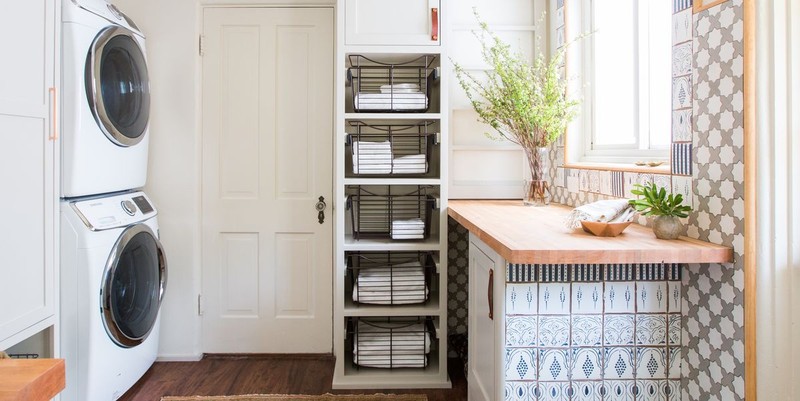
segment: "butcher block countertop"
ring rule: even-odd
[[[43,401],[50,400],[63,390],[65,386],[65,363],[63,359],[0,359],[0,401]]]
[[[553,204],[543,207],[523,206],[521,200],[449,200],[448,215],[481,239],[509,263],[552,264],[671,263],[725,263],[733,261],[733,249],[686,237],[675,240],[658,240],[650,229],[636,224],[629,225],[622,234],[616,237],[598,237],[580,230],[568,230],[564,224],[565,218],[572,208]]]

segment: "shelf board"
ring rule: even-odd
[[[442,113],[345,113],[344,118],[347,120],[374,120],[378,119],[383,120],[438,120],[442,118]]]
[[[440,45],[414,46],[389,46],[383,45],[379,46],[375,45],[344,45],[343,50],[345,55],[346,63],[349,67],[347,56],[354,55],[363,55],[383,61],[388,62],[399,62],[411,60],[416,57],[424,55],[430,55],[441,56],[443,49]]]
[[[435,316],[441,318],[441,314],[438,291],[432,291],[431,298],[426,304],[397,305],[393,306],[387,305],[379,305],[355,304],[350,297],[345,297],[344,316],[351,317],[390,316],[388,317],[403,316]]]
[[[430,238],[426,240],[414,241],[400,241],[388,239],[367,239],[355,240],[351,234],[345,234],[344,251],[439,251],[441,247],[438,234],[431,234]]]
[[[362,178],[345,178],[343,181],[344,185],[434,185],[436,186],[441,185],[441,179],[437,178]]]
[[[406,389],[429,388],[449,388],[453,387],[446,373],[441,371],[437,350],[429,354],[429,363],[427,367],[419,369],[408,368],[392,369],[366,368],[358,368],[352,364],[352,352],[345,351],[344,362],[344,372],[335,372],[331,389]]]

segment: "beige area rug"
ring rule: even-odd
[[[423,394],[409,394],[405,395],[383,394],[361,395],[334,395],[330,394],[318,395],[276,395],[249,395],[227,396],[170,396],[162,397],[160,401],[292,401],[296,400],[317,401],[427,401],[427,396]]]

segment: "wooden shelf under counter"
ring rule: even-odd
[[[539,207],[523,206],[521,200],[449,200],[447,214],[492,248],[509,263],[551,264],[672,263],[727,263],[733,261],[733,249],[686,237],[675,240],[661,240],[656,238],[650,228],[632,224],[618,237],[597,237],[579,230],[566,229],[564,222],[572,208],[555,204]]]
[[[51,399],[65,388],[65,363],[63,359],[0,359],[0,401],[43,401]]]

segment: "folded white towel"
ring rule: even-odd
[[[423,323],[375,323],[369,324],[359,320],[357,327],[357,335],[354,346],[354,353],[370,352],[374,354],[381,351],[388,355],[426,354],[430,352],[431,338]]]
[[[428,97],[423,93],[359,93],[355,96],[354,103],[356,110],[422,110],[428,107]]]
[[[413,155],[408,155],[395,158],[393,161],[396,164],[417,164],[426,162],[426,155],[422,154],[415,154]]]
[[[364,367],[379,368],[423,368],[427,366],[427,357],[423,355],[413,357],[415,358],[411,360],[404,360],[399,356],[395,356],[388,360],[388,357],[382,357],[382,359],[374,360],[367,357],[363,357],[359,358],[358,355],[354,355],[354,362],[359,365]]]
[[[581,228],[580,221],[604,222],[608,222],[613,220],[622,214],[626,213],[630,206],[627,199],[614,199],[612,200],[604,200],[580,206],[574,209],[567,217],[565,223],[568,228]],[[628,215],[632,218],[633,214]]]

